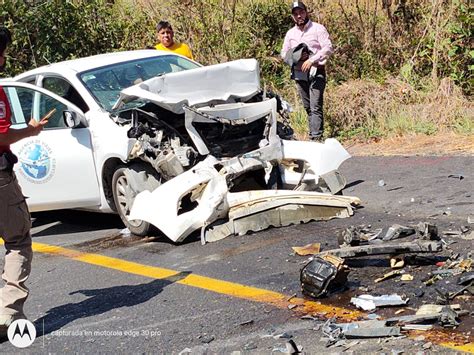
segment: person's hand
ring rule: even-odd
[[[53,109],[50,111],[38,121],[32,118],[30,120],[28,124],[28,129],[30,133],[31,136],[35,136],[38,135],[45,125],[47,125],[49,121],[49,119],[56,111],[56,109]]]
[[[308,59],[303,63],[301,68],[303,72],[309,72],[313,64],[313,62]]]

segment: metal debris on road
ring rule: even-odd
[[[438,229],[436,225],[426,222],[420,222],[417,226],[418,232],[422,239],[427,240],[439,240]]]
[[[391,295],[374,296],[370,295],[361,295],[356,297],[352,297],[350,302],[357,307],[367,311],[372,311],[378,307],[391,306],[399,306],[408,304],[409,299],[402,299],[402,297],[396,294]]]
[[[395,224],[390,227],[387,230],[381,239],[385,241],[401,238],[414,234],[415,234],[415,229],[410,227],[403,226],[401,225]]]
[[[441,243],[434,241],[416,241],[412,242],[406,242],[394,244],[367,245],[363,246],[342,248],[325,251],[318,254],[319,256],[328,255],[330,254],[336,256],[343,258],[356,257],[371,255],[393,254],[412,253],[431,253],[441,251],[442,247]]]

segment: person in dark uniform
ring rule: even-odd
[[[30,274],[32,257],[31,237],[30,232],[31,223],[28,208],[12,167],[17,161],[16,156],[10,151],[10,145],[26,137],[38,135],[48,121],[47,116],[39,121],[31,119],[26,128],[15,130],[10,129],[11,123],[11,108],[6,94],[0,83],[0,236],[3,240],[6,251],[4,268],[2,277],[6,284],[0,291],[0,336],[5,337],[9,326],[14,320],[26,318],[23,312],[23,306],[28,294],[28,290],[24,283]],[[7,46],[11,43],[11,35],[8,29],[0,26],[0,73],[5,68]]]

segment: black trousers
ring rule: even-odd
[[[309,138],[319,138],[322,136],[324,128],[323,105],[323,96],[326,84],[326,74],[324,69],[318,68],[317,75],[307,81],[301,81],[297,80],[296,82],[299,93],[308,116],[309,130]]]

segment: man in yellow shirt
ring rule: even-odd
[[[160,43],[155,46],[155,49],[159,50],[170,51],[187,57],[193,60],[193,56],[189,46],[184,43],[175,43],[173,39],[174,33],[172,27],[170,23],[166,21],[160,21],[157,25],[157,32],[158,38]]]

